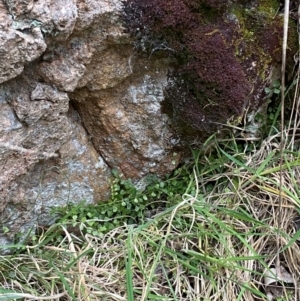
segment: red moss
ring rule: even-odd
[[[250,91],[250,87],[239,61],[236,57],[232,45],[233,34],[236,24],[224,21],[223,13],[229,3],[235,1],[222,0],[126,0],[124,4],[123,20],[128,32],[135,36],[140,49],[146,49],[150,52],[157,49],[162,49],[161,45],[168,45],[172,50],[171,54],[176,58],[177,63],[173,71],[169,73],[169,83],[166,89],[166,99],[171,105],[177,117],[195,129],[208,131],[217,129],[219,123],[226,123],[229,119],[242,113]]]

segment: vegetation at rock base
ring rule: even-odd
[[[282,170],[283,182],[280,188],[280,126],[278,96],[279,85],[274,82],[274,87],[266,89],[272,98],[269,108],[269,117],[263,121],[261,116],[256,116],[256,122],[263,122],[265,130],[255,137],[245,136],[246,128],[237,128],[235,135],[219,141],[213,134],[200,150],[192,152],[193,158],[164,180],[150,177],[144,190],[139,190],[128,180],[124,180],[117,173],[111,187],[112,193],[111,202],[94,206],[70,205],[55,211],[61,218],[47,230],[42,229],[38,235],[29,235],[26,243],[13,246],[14,254],[0,257],[0,300],[37,300],[44,298],[51,300],[204,300],[298,300],[298,284],[300,277],[298,266],[300,261],[299,236],[299,188],[300,160],[296,135],[290,135],[294,129],[287,121]],[[274,271],[277,255],[280,260],[281,274],[276,276]],[[282,203],[278,202],[282,190]],[[298,122],[298,116],[292,120]],[[283,218],[279,220],[280,213]]]
[[[80,204],[76,205],[72,204],[62,208],[55,209],[54,213],[61,217],[58,221],[59,223],[69,225],[72,220],[72,227],[80,225],[79,229],[84,234],[89,233],[95,235],[102,236],[112,230],[125,224],[131,225],[140,224],[144,222],[163,208],[169,208],[180,200],[191,180],[191,166],[185,165],[176,170],[172,175],[163,180],[153,176],[148,176],[143,182],[144,189],[139,189],[134,185],[130,179],[123,179],[114,171],[115,178],[111,185],[111,199],[107,202],[100,202],[96,204]]]

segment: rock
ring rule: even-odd
[[[25,64],[38,58],[45,50],[47,46],[44,39],[40,27],[30,27],[29,25],[25,27],[20,27],[16,26],[16,21],[13,21],[13,18],[4,4],[0,2],[0,54],[1,52],[0,61],[0,83],[4,82],[22,73]]]
[[[25,232],[38,225],[43,226],[51,224],[55,218],[49,213],[52,208],[59,206],[63,207],[70,203],[78,203],[84,200],[88,203],[92,203],[96,200],[106,200],[109,196],[110,188],[110,184],[108,180],[110,177],[110,170],[89,141],[85,131],[81,125],[75,120],[73,115],[78,118],[76,111],[71,109],[69,113],[69,118],[68,123],[70,131],[64,140],[59,149],[57,157],[43,159],[34,164],[31,164],[23,174],[18,176],[15,181],[10,184],[9,190],[6,194],[5,198],[8,202],[3,213],[4,219],[9,215],[9,219],[5,224],[10,230],[7,236],[12,238],[13,234],[20,231]]]
[[[111,168],[117,169],[126,177],[137,181],[150,174],[162,176],[170,173],[180,163],[183,152],[177,147],[180,142],[173,128],[177,126],[161,109],[169,79],[168,72],[174,61],[166,51],[145,54],[137,51],[130,36],[126,34],[120,18],[121,0],[17,0],[2,0],[0,4],[0,168],[0,244],[10,244],[16,232],[26,233],[30,228],[53,223],[53,216],[49,213],[52,206],[65,206],[69,202],[77,203],[84,200],[90,203],[107,200],[110,192]],[[261,84],[255,91],[257,99],[264,93]],[[249,77],[256,72],[254,66]],[[193,109],[193,114],[197,117],[198,111]],[[254,62],[248,61],[245,68]],[[267,67],[267,76],[272,66]]]
[[[108,165],[119,170],[127,177],[137,179],[145,176],[150,173],[164,175],[172,171],[180,160],[180,154],[172,150],[171,141],[173,133],[170,126],[168,117],[161,112],[161,103],[164,99],[163,90],[166,84],[166,80],[168,61],[164,59],[145,62],[137,59],[134,63],[133,76],[119,84],[115,83],[113,90],[103,90],[98,85],[99,90],[94,90],[98,87],[93,83],[98,82],[98,78],[91,78],[91,85],[87,84],[85,88],[77,90],[70,96],[79,112],[88,131],[92,137],[94,146],[103,156]],[[104,69],[111,70],[110,74],[111,78],[117,78],[118,69],[111,69],[110,61],[106,61],[107,65],[103,65]],[[120,75],[126,76],[126,73],[119,72]],[[120,67],[121,71],[126,68]],[[114,80],[109,83],[114,84]],[[90,105],[86,105],[87,101]]]
[[[70,92],[74,91],[78,84],[79,79],[83,76],[85,69],[84,65],[79,64],[75,61],[67,59],[60,60],[55,60],[50,63],[41,63],[39,71],[46,82],[55,84],[56,87],[63,91]]]
[[[110,194],[111,168],[117,168],[124,176],[138,180],[150,173],[164,175],[172,171],[180,160],[180,153],[172,150],[172,146],[169,142],[173,133],[168,117],[162,113],[160,109],[167,77],[168,58],[143,58],[135,53],[128,35],[124,34],[119,15],[121,1],[114,0],[58,1],[54,0],[26,1],[7,0],[0,7],[0,30],[2,42],[0,46],[0,51],[6,55],[0,57],[0,215],[2,223],[0,227],[0,241],[3,245],[12,243],[16,233],[25,233],[32,228],[51,224],[54,220],[50,212],[54,206],[66,206],[69,202],[78,203],[84,200],[89,203],[107,200]]]

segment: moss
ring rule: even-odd
[[[281,53],[283,29],[283,16],[278,14],[280,4],[278,0],[257,0],[252,4],[251,9],[236,5],[232,10],[233,13],[237,18],[239,25],[239,30],[236,42],[236,49],[239,49],[239,41],[243,40],[245,44],[244,48],[247,52],[245,55],[250,55],[254,53],[265,62],[264,67],[274,62],[280,62],[281,58]],[[288,44],[291,45],[291,50],[296,51],[296,47],[298,38],[295,22],[290,21],[290,28]],[[238,50],[236,55],[239,55]],[[238,56],[242,59],[244,57]]]
[[[260,14],[269,18],[274,18],[279,9],[279,6],[280,4],[278,0],[258,0],[257,11]]]
[[[254,106],[263,101],[262,92],[272,68],[281,61],[282,16],[275,16],[279,6],[279,0],[255,0],[251,1],[239,0],[234,1],[200,0],[154,0],[150,1],[138,0],[126,0],[124,4],[124,21],[128,31],[143,44],[141,48],[150,52],[157,49],[162,49],[161,45],[167,45],[177,63],[173,67],[173,71],[169,73],[169,83],[166,89],[166,99],[173,110],[173,115],[178,123],[186,123],[189,127],[202,131],[215,131],[221,123],[235,123],[240,120],[245,107],[250,102]]]
[[[289,81],[290,80],[292,79],[295,62],[294,61],[294,55],[298,52],[299,44],[299,35],[296,22],[290,19],[289,22],[288,38],[287,43],[287,62],[286,67]]]
[[[251,102],[252,107],[261,105],[264,99],[260,92],[264,86],[269,84],[267,81],[271,71],[275,66],[281,64],[283,27],[283,16],[278,14],[280,3],[276,0],[260,0],[252,2],[251,9],[241,5],[235,5],[232,11],[237,20],[239,25],[234,42],[236,51],[236,55],[247,72],[248,79],[253,85],[254,89],[252,99],[257,99]],[[298,36],[296,25],[294,21],[290,21],[288,41],[289,50],[287,54],[288,64],[287,62],[288,71],[291,72],[291,66],[293,69],[293,55],[297,52]]]

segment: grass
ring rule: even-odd
[[[298,218],[299,194],[300,154],[289,150],[284,151],[282,198],[281,210],[282,220],[278,229],[280,159],[278,141],[281,137],[279,133],[262,141],[260,149],[248,152],[240,152],[241,146],[234,140],[216,141],[214,149],[208,154],[195,153],[195,162],[188,167],[192,176],[186,186],[186,192],[170,207],[161,208],[148,218],[137,224],[120,226],[101,235],[94,235],[85,231],[75,234],[69,231],[66,224],[56,224],[24,246],[19,253],[0,257],[0,300],[174,300],[268,300],[267,295],[271,288],[265,285],[265,271],[275,267],[277,253],[280,252],[280,264],[292,277],[294,283],[286,283],[273,274],[277,281],[272,284],[284,300],[297,300],[299,293],[297,286],[299,275],[300,252],[298,240],[300,233],[294,220]],[[279,251],[275,239],[279,236],[280,245]],[[74,220],[69,221],[74,226]]]

